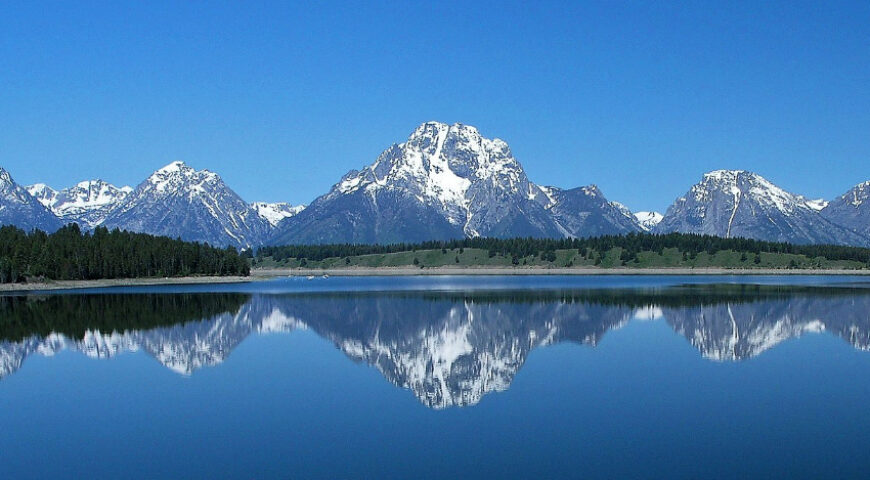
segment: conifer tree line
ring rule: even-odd
[[[432,241],[417,243],[402,243],[382,245],[344,244],[268,246],[259,248],[255,254],[258,259],[270,257],[277,261],[292,259],[315,261],[327,259],[373,254],[383,254],[422,250],[452,250],[470,248],[487,250],[491,256],[498,255],[517,258],[539,256],[545,260],[555,261],[554,251],[558,250],[577,249],[580,254],[587,254],[591,251],[603,253],[618,247],[622,249],[621,260],[632,260],[639,252],[652,251],[661,254],[664,249],[676,249],[692,258],[703,251],[712,254],[721,251],[734,251],[757,255],[761,253],[780,253],[802,255],[810,258],[823,257],[829,260],[848,260],[860,262],[870,265],[870,249],[866,248],[832,245],[799,245],[787,243],[762,241],[744,238],[725,238],[707,235],[672,233],[665,234],[631,233],[626,235],[610,235],[587,238],[544,239],[540,238],[521,238],[505,239],[480,237],[442,241]]]
[[[118,230],[111,231],[101,226],[91,232],[84,232],[75,224],[70,224],[51,234],[36,230],[28,233],[14,226],[0,226],[0,283],[14,283],[37,279],[64,280],[80,280],[201,275],[247,275],[251,272],[248,260],[231,247],[222,249],[205,244]]]

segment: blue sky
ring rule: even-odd
[[[472,124],[487,136],[505,139],[534,182],[569,187],[597,183],[608,197],[636,209],[664,209],[706,171],[719,168],[753,169],[784,188],[814,197],[833,197],[870,176],[870,2],[446,2],[229,3],[205,2],[12,2],[0,4],[0,162],[21,184],[42,181],[58,188],[97,176],[117,184],[134,184],[173,159],[218,172],[244,199],[306,203],[326,190],[348,170],[368,164],[391,143],[403,141],[417,124],[430,120]]]

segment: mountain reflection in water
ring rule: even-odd
[[[506,390],[532,349],[565,341],[595,346],[607,332],[634,320],[663,320],[692,344],[707,359],[732,362],[756,356],[788,339],[810,332],[830,332],[862,350],[870,349],[870,290],[853,288],[738,285],[699,285],[645,290],[628,289],[586,290],[538,290],[461,293],[330,293],[281,295],[209,293],[16,296],[0,297],[0,379],[14,373],[30,354],[52,355],[62,350],[78,351],[95,358],[110,358],[125,351],[144,351],[172,370],[188,376],[201,367],[218,365],[250,334],[307,329],[332,342],[351,359],[375,366],[392,384],[411,390],[420,401],[430,408],[475,405],[486,393]]]

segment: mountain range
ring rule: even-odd
[[[609,198],[595,185],[567,188],[532,183],[504,140],[485,138],[474,126],[427,122],[416,128],[404,142],[391,145],[370,164],[347,173],[327,191],[305,207],[284,203],[246,202],[215,173],[174,162],[154,172],[136,187],[117,187],[101,180],[89,180],[59,191],[40,183],[25,188],[15,183],[7,172],[0,168],[0,223],[51,231],[74,221],[87,230],[102,226],[224,245],[246,247],[269,244],[417,242],[477,236],[498,237],[581,237],[649,231],[655,233],[681,232],[807,244],[816,243],[870,247],[870,182],[862,183],[832,201],[814,200],[784,190],[756,173],[740,170],[719,170],[707,173],[663,214],[647,211],[633,212]]]

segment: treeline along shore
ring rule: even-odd
[[[250,272],[250,262],[232,247],[219,248],[199,243],[150,235],[98,227],[92,232],[84,232],[74,223],[51,234],[36,230],[29,233],[12,226],[0,226],[0,283],[38,282],[48,280],[83,280],[197,276],[247,276]]]
[[[632,233],[625,235],[612,235],[589,238],[561,239],[517,238],[512,239],[478,238],[382,245],[345,244],[268,246],[256,249],[252,262],[255,268],[321,268],[328,269],[362,267],[508,267],[677,268],[774,269],[823,269],[854,270],[870,268],[870,248],[829,245],[803,245],[738,238],[727,238],[705,235],[673,233],[665,234]]]
[[[91,232],[83,231],[73,223],[51,234],[37,230],[27,232],[12,226],[0,226],[0,284],[76,281],[197,277],[247,277],[253,267],[260,271],[275,269],[406,269],[447,268],[473,271],[474,267],[518,270],[527,269],[650,269],[796,270],[845,271],[870,270],[870,248],[833,245],[804,245],[681,233],[659,234],[639,233],[568,239],[516,238],[473,238],[415,243],[383,244],[331,244],[266,246],[239,252],[233,247],[220,248],[201,243],[99,227]]]

